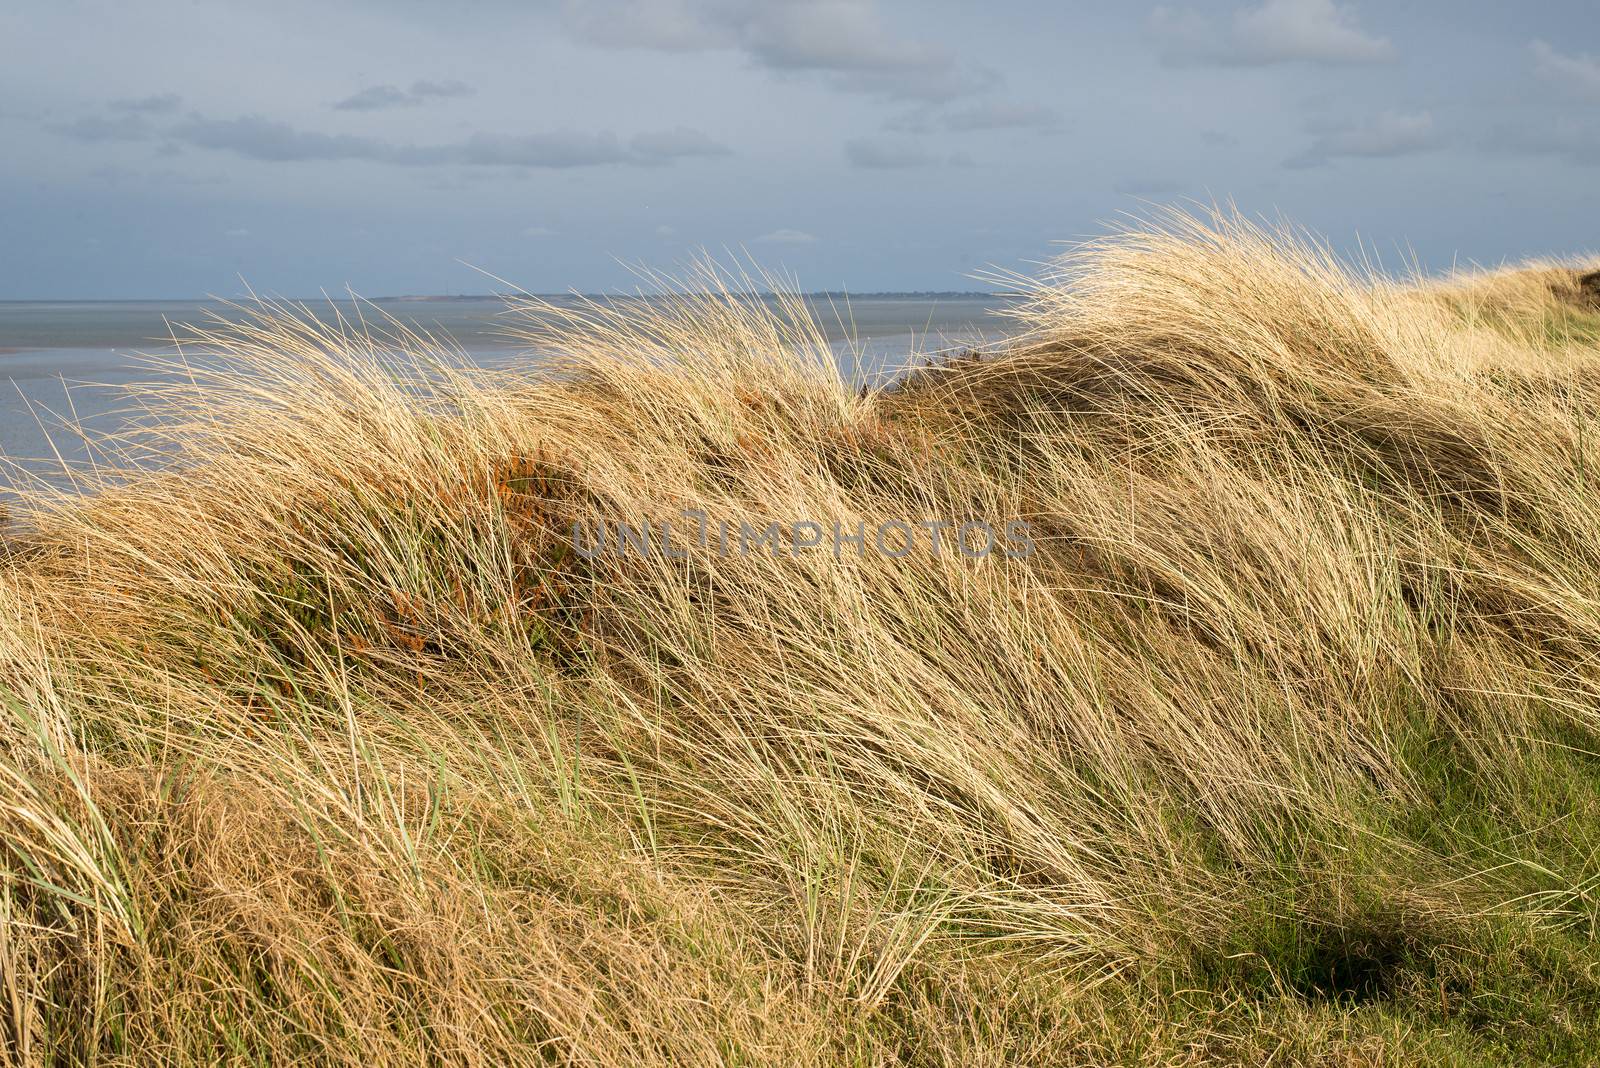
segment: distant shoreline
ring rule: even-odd
[[[331,297],[325,294],[308,297],[271,296],[260,298],[269,301],[300,303],[320,302],[343,303],[433,303],[497,301],[510,299],[571,300],[663,299],[683,295],[670,293],[645,294],[637,293],[543,293],[510,292],[451,295],[400,294],[374,297]],[[892,300],[921,301],[950,299],[1005,300],[1015,295],[999,292],[971,291],[815,291],[797,294],[804,299],[859,300]],[[0,305],[162,304],[194,303],[251,304],[257,299],[249,296],[231,298],[200,297],[0,299]],[[770,292],[731,295],[738,297],[751,296],[761,299],[770,299],[780,295]]]
[[[644,294],[636,293],[593,294],[589,293],[528,293],[515,292],[468,295],[396,295],[369,299],[375,302],[420,302],[475,301],[524,298],[545,299],[662,299],[680,295],[673,293]],[[804,299],[918,300],[959,299],[1003,299],[1004,294],[979,291],[885,291],[863,292],[837,291],[813,291],[797,294]],[[773,298],[780,295],[770,292],[760,292],[751,294],[733,293],[735,297],[752,296],[763,299]]]

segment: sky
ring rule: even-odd
[[[913,0],[204,0],[6,0],[0,21],[0,299],[182,298],[255,292],[291,296],[634,290],[640,267],[672,273],[700,253],[745,258],[810,290],[976,290],[987,271],[1025,269],[1166,202],[1232,203],[1248,215],[1288,220],[1396,270],[1580,253],[1600,248],[1600,24],[1591,0],[1516,5],[1475,0],[1248,0],[1104,3]]]

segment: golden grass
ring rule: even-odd
[[[190,338],[228,359],[144,389],[153,417],[85,498],[34,494],[20,507],[0,590],[0,1050],[24,1063],[652,1064],[1585,1063],[1600,1055],[1600,763],[1600,499],[1595,496],[1600,313],[1568,264],[1426,282],[1356,276],[1313,244],[1227,218],[1175,218],[1083,247],[1027,289],[1012,341],[862,394],[840,380],[802,303],[770,312],[705,275],[671,304],[517,308],[530,340],[562,354],[553,373],[450,371],[437,342],[382,323],[321,324],[289,307]],[[810,552],[724,556],[691,543],[684,559],[571,552],[570,524],[672,518],[687,508],[733,523],[1027,520],[1037,547],[1030,557]],[[150,448],[174,462],[164,473],[127,470]]]

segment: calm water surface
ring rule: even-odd
[[[203,324],[216,318],[238,320],[243,313],[220,302],[0,302],[0,486],[14,481],[14,462],[61,482],[56,457],[79,464],[90,454],[74,424],[93,434],[115,432],[127,419],[127,405],[118,387],[154,377],[139,355],[171,353],[172,330],[182,324]],[[1006,302],[989,297],[910,295],[862,298],[809,298],[843,374],[852,379],[880,380],[938,349],[978,344],[1004,334],[1004,321],[996,315]],[[367,320],[386,314],[411,327],[451,339],[473,364],[489,367],[538,366],[539,356],[507,335],[514,324],[501,300],[475,299],[378,301],[364,307]],[[305,305],[317,318],[356,318],[361,312],[348,300]]]

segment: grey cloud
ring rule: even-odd
[[[432,145],[402,145],[362,136],[302,131],[284,123],[252,115],[233,119],[212,119],[194,115],[168,132],[171,137],[196,147],[232,152],[257,161],[276,162],[359,160],[410,166],[448,165],[533,167],[558,169],[613,164],[660,164],[683,158],[727,154],[728,150],[702,133],[685,127],[658,133],[642,133],[625,147],[614,134],[561,131],[524,135],[476,133],[461,141]]]
[[[146,140],[153,135],[153,127],[143,115],[135,113],[124,113],[113,117],[95,116],[85,116],[69,122],[50,126],[53,131],[64,136],[87,142],[128,141]]]
[[[1304,169],[1323,165],[1338,157],[1390,158],[1432,150],[1440,145],[1431,114],[1427,111],[1410,113],[1387,111],[1361,124],[1341,124],[1321,127],[1319,135],[1308,148],[1286,160],[1284,166],[1291,169]]]
[[[1334,65],[1382,63],[1394,59],[1394,48],[1387,39],[1370,35],[1357,26],[1353,7],[1330,0],[1266,0],[1260,6],[1237,9],[1225,23],[1193,10],[1156,7],[1147,22],[1147,31],[1156,40],[1163,62],[1172,65],[1209,64],[1228,66],[1258,66],[1297,61]]]
[[[392,85],[379,85],[367,88],[329,105],[336,110],[370,111],[396,107],[410,106],[419,102],[403,91]]]
[[[753,240],[758,243],[771,244],[804,245],[815,244],[819,240],[813,235],[804,231],[788,228],[783,228],[761,235]]]
[[[1569,56],[1558,52],[1544,41],[1533,41],[1530,47],[1535,59],[1535,71],[1545,79],[1582,97],[1600,100],[1600,58],[1584,54]]]
[[[248,116],[231,119],[215,119],[194,115],[169,131],[173,139],[196,147],[233,152],[250,159],[272,162],[387,158],[393,149],[374,139],[343,134],[333,135],[296,129],[285,123],[254,116]]]
[[[664,162],[680,158],[718,156],[730,155],[730,149],[714,140],[702,132],[683,126],[668,131],[641,133],[634,136],[629,144],[633,152],[639,158],[657,160]]]
[[[589,133],[574,131],[556,131],[529,135],[472,134],[465,141],[431,146],[386,146],[381,160],[408,165],[461,164],[476,166],[509,166],[557,169],[638,162],[611,132]]]
[[[472,87],[458,81],[435,82],[420,80],[415,82],[406,90],[387,84],[369,87],[330,105],[334,110],[369,111],[418,106],[430,100],[465,97],[474,94]]]
[[[594,46],[672,51],[736,50],[758,65],[777,71],[823,73],[836,89],[900,100],[947,100],[977,92],[999,79],[994,72],[969,68],[953,51],[931,44],[898,38],[883,26],[874,0],[789,0],[783,3],[750,4],[724,0],[567,0],[566,23],[575,37]]]
[[[946,113],[941,120],[941,125],[947,130],[958,132],[1001,129],[1030,129],[1050,130],[1059,128],[1062,120],[1060,113],[1046,106],[998,101],[989,101]]]
[[[181,107],[182,98],[176,93],[166,93],[138,98],[112,101],[108,106],[110,110],[123,113],[162,114],[173,114]]]
[[[1000,83],[1000,76],[992,70],[939,64],[915,68],[904,67],[880,70],[862,70],[839,74],[830,78],[830,84],[840,91],[877,96],[894,102],[944,102],[982,92]]]
[[[1586,116],[1558,116],[1525,122],[1495,124],[1480,141],[1480,148],[1492,154],[1503,155],[1507,154],[1558,157],[1579,165],[1600,165],[1600,123]]]
[[[1505,119],[1492,123],[1477,140],[1477,148],[1490,155],[1537,156],[1551,157],[1584,166],[1600,164],[1600,125],[1591,108],[1572,113],[1571,108],[1553,107],[1547,101],[1535,113],[1516,120]],[[1529,46],[1536,74],[1579,100],[1600,100],[1600,58],[1584,53],[1568,55],[1558,51],[1545,41],[1536,39]]]
[[[455,79],[439,82],[420,80],[413,83],[409,93],[416,98],[459,98],[475,95],[476,89]]]

